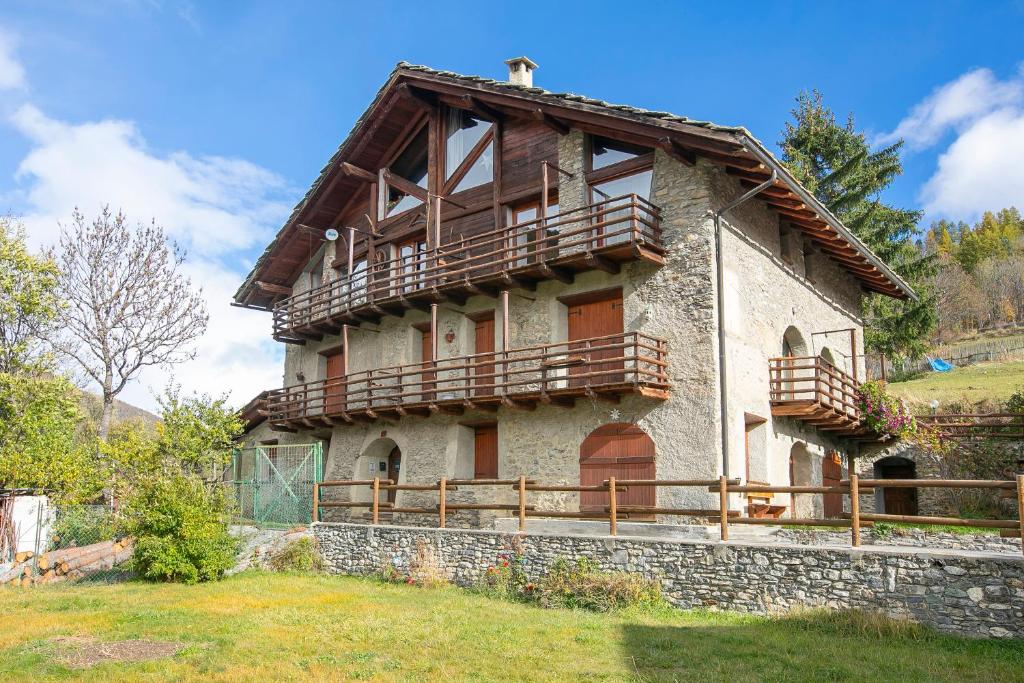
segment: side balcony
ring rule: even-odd
[[[279,430],[318,427],[409,415],[428,416],[434,413],[460,414],[468,408],[494,412],[501,406],[532,410],[540,403],[571,407],[579,397],[618,401],[623,394],[637,394],[660,400],[668,398],[667,341],[636,332],[600,337],[370,370],[269,391],[264,407],[269,422]]]
[[[278,302],[273,311],[273,335],[276,340],[298,343],[339,332],[343,323],[378,322],[384,315],[401,315],[409,308],[429,308],[430,304],[445,301],[464,303],[467,297],[478,294],[496,296],[501,288],[533,287],[540,280],[553,279],[571,283],[577,272],[597,269],[616,274],[624,261],[643,260],[660,265],[664,263],[659,208],[637,195],[624,195],[573,210],[442,243],[437,248],[402,257],[375,260],[366,268]]]
[[[882,441],[886,438],[867,427],[862,417],[858,402],[859,381],[819,356],[773,358],[769,360],[771,412],[773,416],[790,417],[811,425],[823,432],[829,432],[839,437],[866,442]]]

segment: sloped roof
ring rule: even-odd
[[[790,222],[808,234],[821,249],[859,279],[866,288],[900,298],[916,298],[912,289],[786,170],[766,146],[743,127],[721,125],[666,112],[613,103],[568,92],[557,92],[477,76],[465,75],[400,61],[291,214],[278,234],[259,258],[235,296],[236,302],[245,303],[262,269],[297,225],[302,212],[311,206],[359,137],[363,135],[383,102],[401,81],[429,90],[441,86],[452,86],[477,95],[501,95],[564,109],[568,119],[572,111],[607,116],[607,126],[614,129],[616,120],[663,128],[669,136],[686,135],[681,144],[684,148],[694,147],[695,154],[726,165],[740,164],[732,169],[750,187],[770,178],[773,169],[777,175],[778,198],[766,200]]]

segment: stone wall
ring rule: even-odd
[[[776,612],[804,606],[880,610],[894,616],[906,616],[944,632],[977,637],[1024,637],[1024,562],[1022,558],[980,553],[903,549],[851,549],[675,540],[668,541],[628,537],[531,535],[518,537],[528,576],[536,580],[557,558],[589,557],[603,568],[636,572],[661,581],[664,595],[671,603],[684,608],[715,608],[758,613]],[[513,537],[492,531],[439,529],[318,523],[313,529],[331,572],[370,575],[389,563],[404,571],[419,544],[429,544],[442,570],[457,584],[470,585],[478,581],[501,554],[511,552]]]

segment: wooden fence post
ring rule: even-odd
[[[609,489],[609,509],[610,535],[614,536],[617,535],[617,510],[616,487],[615,477],[609,477],[608,483]]]
[[[313,485],[312,514],[311,520],[313,524],[318,522],[319,494],[319,482],[314,482]]]
[[[439,481],[439,528],[445,528],[446,520],[446,493],[447,479],[442,477]]]
[[[518,513],[519,523],[519,532],[525,532],[526,528],[526,478],[524,474],[519,477],[518,487],[519,509]]]
[[[1024,475],[1019,474],[1016,476],[1017,486],[1017,493],[1018,511],[1019,527],[1021,534],[1022,551],[1024,551]]]
[[[720,507],[720,525],[721,541],[728,541],[728,481],[727,477],[723,475],[719,479]]]
[[[849,473],[849,482],[851,502],[851,525],[852,545],[858,548],[861,544],[860,511],[859,498],[859,476],[855,473]]]
[[[379,499],[380,481],[379,477],[375,477],[372,484],[372,524],[378,524],[379,518]]]

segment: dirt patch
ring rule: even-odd
[[[70,636],[54,638],[50,642],[55,645],[54,658],[60,663],[71,668],[87,668],[101,663],[112,662],[140,662],[174,656],[187,646],[183,643],[164,641],[156,641],[137,639],[117,641],[100,641],[86,637]]]

